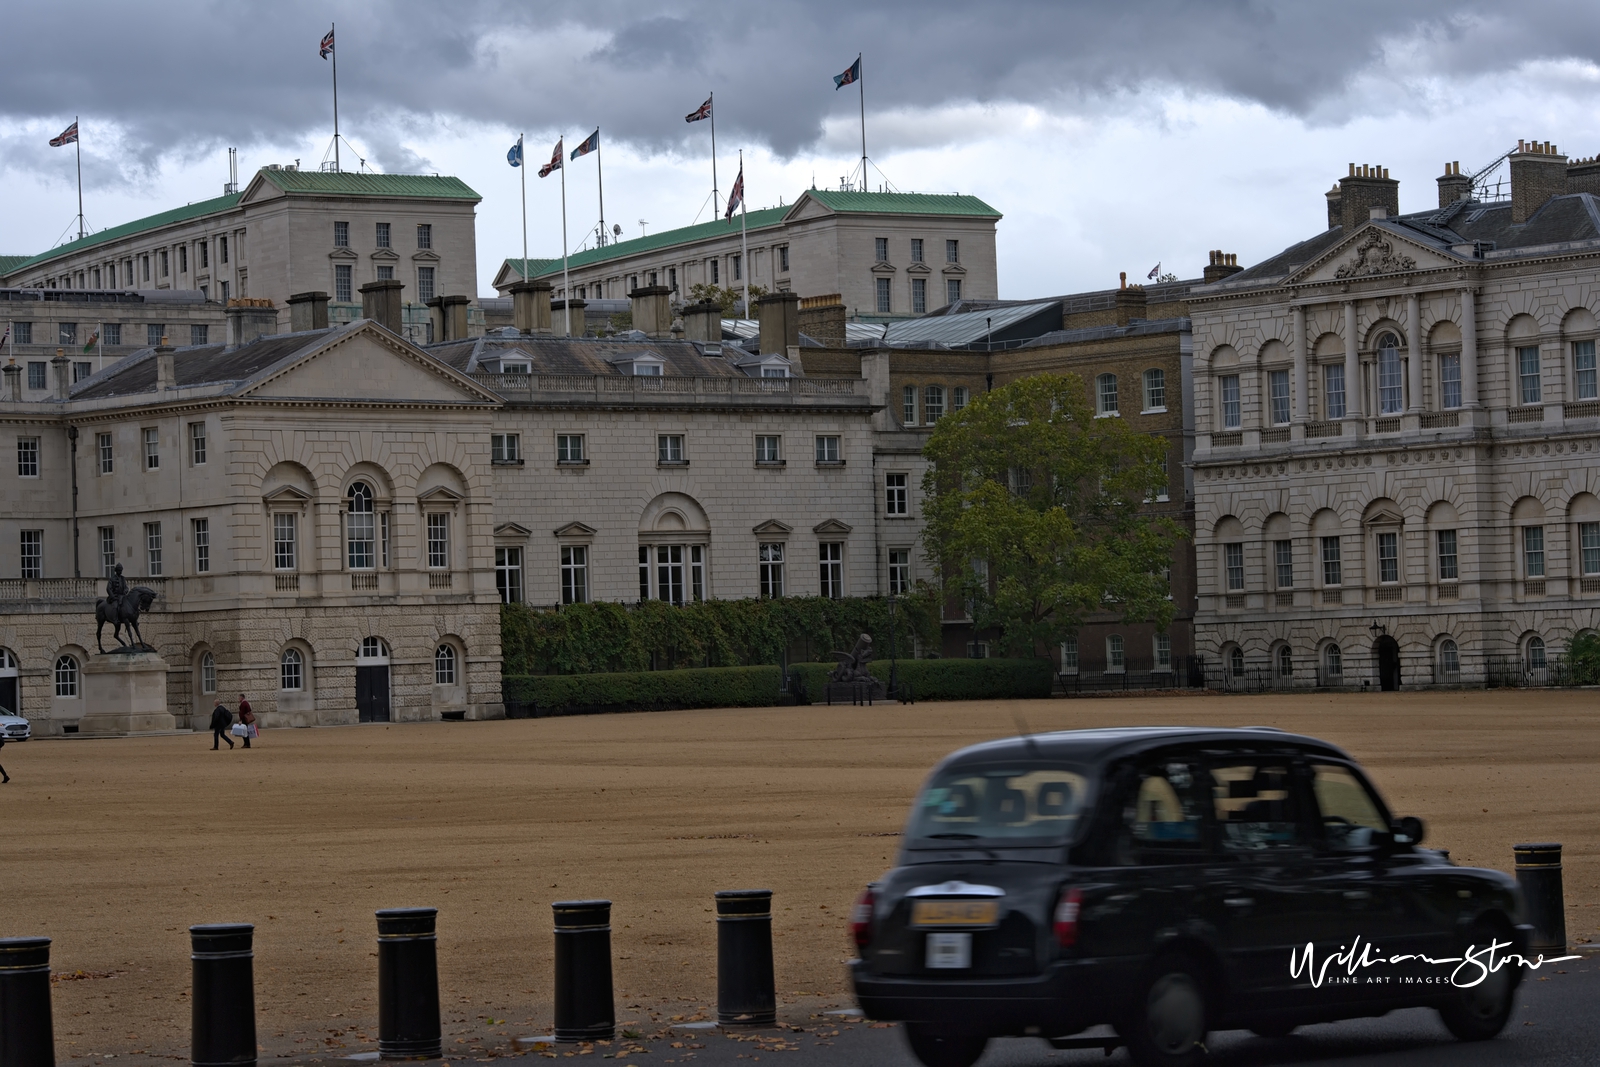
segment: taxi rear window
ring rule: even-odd
[[[916,802],[907,836],[924,842],[1003,841],[1018,844],[1045,844],[1060,841],[1073,834],[1087,802],[1088,779],[1078,770],[1063,766],[1014,765],[966,766],[941,771],[925,787]]]

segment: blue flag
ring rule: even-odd
[[[519,139],[511,148],[507,154],[507,160],[510,166],[515,167],[520,167],[523,163],[523,141],[520,136]]]
[[[593,134],[573,150],[571,154],[571,159],[575,160],[599,148],[600,131],[597,127]]]
[[[860,56],[846,71],[841,74],[834,76],[836,90],[846,85],[858,82],[862,77],[861,62]]]

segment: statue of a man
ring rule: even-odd
[[[123,565],[118,563],[113,566],[113,572],[108,578],[106,586],[106,598],[111,601],[116,601],[126,594],[129,588],[128,582],[123,575]]]

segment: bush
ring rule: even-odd
[[[998,659],[936,659],[900,660],[894,664],[897,684],[909,684],[916,700],[950,700],[1005,699],[1044,697],[1051,693],[1054,681],[1053,664],[1047,659]],[[795,692],[796,698],[815,704],[826,702],[825,684],[833,668],[818,664],[800,664],[791,667],[792,689],[796,680],[803,692]],[[869,666],[871,673],[887,684],[891,666],[890,660],[874,660]]]
[[[564,675],[506,675],[502,677],[503,698],[537,705],[540,715],[552,715],[710,707],[765,707],[777,704],[782,675],[779,666],[742,667]]]
[[[1600,633],[1589,631],[1578,635],[1569,643],[1567,651],[1567,660],[1573,685],[1591,685],[1600,684]]]

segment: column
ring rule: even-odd
[[[1345,301],[1344,306],[1345,332],[1345,379],[1346,419],[1357,421],[1358,427],[1363,420],[1363,399],[1356,309],[1353,301]]]
[[[1308,354],[1306,350],[1307,341],[1306,312],[1304,306],[1294,306],[1293,311],[1293,330],[1291,342],[1291,354],[1293,362],[1293,423],[1306,422],[1308,410],[1308,376],[1307,372]]]
[[[1406,409],[1408,413],[1420,413],[1422,409],[1422,355],[1420,309],[1420,301],[1417,294],[1413,293],[1408,296],[1408,334],[1409,338],[1407,386],[1408,394]]]
[[[1460,292],[1460,328],[1462,339],[1461,368],[1463,408],[1479,409],[1479,385],[1475,298],[1473,291],[1469,288],[1462,288]]]

